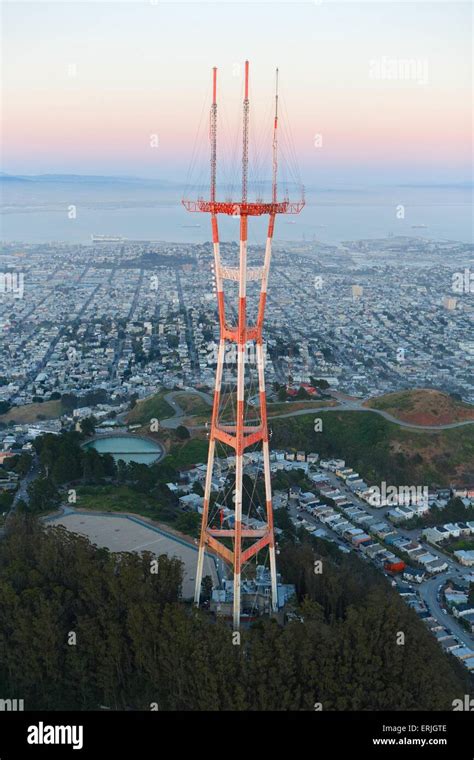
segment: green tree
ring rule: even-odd
[[[82,432],[84,436],[89,437],[93,436],[95,432],[97,424],[97,419],[92,415],[88,417],[83,419],[82,419],[80,424]]]
[[[188,429],[188,428],[183,425],[179,425],[176,429],[176,433],[177,435],[180,440],[186,440],[190,438],[190,433]]]
[[[28,495],[29,499],[28,506],[28,512],[38,513],[52,510],[56,508],[60,501],[59,493],[51,478],[40,478],[35,479],[28,487]]]
[[[195,512],[183,512],[177,518],[175,524],[176,529],[188,535],[197,537],[199,534],[199,530],[201,522],[201,518],[199,514]]]
[[[304,387],[300,386],[296,395],[297,400],[305,400],[310,398],[309,394]]]
[[[199,481],[195,481],[192,486],[192,492],[198,495],[203,496],[204,496],[204,490],[200,482]]]
[[[203,577],[201,585],[201,598],[205,601],[209,601],[211,598],[213,587],[213,581],[211,575],[207,575]]]
[[[32,455],[26,452],[12,458],[9,463],[9,468],[16,473],[22,477],[24,477],[29,471],[31,467],[32,461]]]

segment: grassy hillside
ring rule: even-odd
[[[291,412],[303,410],[306,408],[320,408],[337,406],[337,402],[332,400],[326,400],[313,399],[309,400],[305,400],[284,402],[268,403],[267,406],[267,417],[272,417],[291,413]]]
[[[208,439],[193,438],[187,441],[183,444],[176,444],[172,446],[166,461],[178,468],[190,466],[194,464],[207,463],[208,447]]]
[[[302,400],[285,402],[267,403],[267,417],[270,418],[310,408],[320,408],[337,406],[337,402],[333,400],[325,400],[314,399],[310,400]],[[182,422],[189,427],[203,425],[211,420],[212,412],[211,406],[207,405],[202,410],[189,412],[194,416],[185,417],[187,418]],[[224,421],[231,421],[235,418],[236,399],[234,394],[231,400],[227,394],[223,394],[220,410],[220,419]],[[259,405],[247,405],[245,413],[246,421],[258,421],[260,417]],[[177,400],[180,406],[183,406],[180,396]]]
[[[202,397],[197,394],[189,393],[181,393],[175,397],[175,400],[184,413],[191,415],[209,415],[210,419],[211,405],[205,401]]]
[[[314,432],[314,414],[279,420],[272,420],[273,437],[271,442],[272,448],[285,447],[317,452],[322,456],[340,456],[369,481],[378,482],[383,479],[390,483],[397,484],[441,485],[470,483],[474,481],[474,425],[461,428],[435,432],[410,431],[371,413],[345,411],[328,413],[323,411],[316,415],[323,420],[323,432]]]
[[[46,420],[58,418],[63,412],[62,408],[62,404],[60,400],[54,400],[41,403],[33,403],[11,408],[8,412],[0,416],[0,422],[5,423],[14,422],[18,424],[32,423],[42,419]]]
[[[474,406],[455,399],[448,394],[430,389],[417,389],[392,393],[366,401],[364,406],[385,411],[400,420],[423,425],[441,425],[468,420],[474,420]]]
[[[87,509],[96,510],[104,512],[125,512],[134,513],[149,517],[156,517],[156,501],[149,494],[138,493],[126,485],[109,485],[101,486],[78,486],[77,493],[78,498],[77,507],[81,509]]]
[[[134,407],[127,416],[127,422],[130,424],[138,424],[149,425],[152,419],[165,419],[174,415],[174,410],[167,402],[164,397],[167,392],[161,391],[148,398],[138,401]]]

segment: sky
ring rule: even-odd
[[[238,121],[242,90],[243,60],[251,60],[251,105],[255,142],[266,134],[267,117],[271,114],[275,66],[279,66],[282,130],[290,130],[303,182],[320,186],[411,183],[445,184],[471,181],[472,4],[447,2],[291,2],[190,3],[141,0],[134,2],[26,2],[2,2],[2,171],[15,174],[64,173],[127,175],[181,181],[187,178],[198,126],[206,131],[212,66],[218,66],[220,123]],[[198,139],[199,157],[209,147]],[[219,147],[224,154],[226,144],[223,135]]]

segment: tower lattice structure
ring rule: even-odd
[[[194,603],[199,606],[205,553],[207,549],[216,554],[233,569],[233,624],[236,631],[240,626],[242,569],[260,550],[268,546],[271,583],[271,607],[274,612],[278,607],[276,556],[273,518],[269,440],[267,417],[264,362],[263,327],[276,214],[298,214],[304,206],[304,198],[294,203],[286,197],[279,201],[277,195],[278,151],[278,68],[276,72],[275,107],[273,125],[271,202],[248,201],[249,132],[249,62],[245,61],[245,72],[243,111],[241,197],[238,202],[216,199],[217,147],[217,68],[212,69],[212,102],[210,116],[210,186],[209,199],[182,200],[187,211],[209,213],[211,217],[215,277],[220,335],[219,339],[211,426],[196,577]],[[235,517],[233,528],[211,526],[209,521],[211,490],[216,451],[216,445],[219,441],[235,451]],[[252,529],[242,525],[244,451],[260,443],[262,447],[265,496],[265,514],[264,527]],[[229,342],[237,345],[237,389],[236,408],[233,421],[222,420],[219,413],[221,400],[225,351]],[[221,260],[218,221],[219,214],[238,217],[240,226],[239,267],[224,266]],[[250,425],[245,419],[245,392],[246,348],[249,343],[254,343],[258,373],[259,422]],[[259,267],[247,267],[248,221],[249,217],[268,215],[268,225],[263,264]],[[238,283],[237,320],[232,324],[227,320],[224,293],[224,283],[227,279]],[[250,324],[247,309],[247,284],[250,280],[260,284],[256,320]]]

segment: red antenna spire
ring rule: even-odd
[[[242,197],[239,203],[231,199],[223,201],[216,198],[217,135],[217,68],[213,67],[213,99],[211,107],[209,136],[211,148],[210,166],[211,170],[209,199],[201,198],[194,200],[185,197],[181,200],[187,211],[209,213],[214,217],[221,213],[231,216],[241,216],[255,216],[283,214],[299,214],[305,205],[304,194],[304,188],[301,188],[302,198],[291,202],[287,196],[281,200],[277,200],[277,172],[278,168],[277,151],[278,103],[278,68],[276,72],[275,110],[273,138],[273,159],[272,198],[271,202],[264,202],[260,200],[253,202],[248,202],[249,131],[249,62],[245,60],[245,76],[243,110],[242,171]]]
[[[243,106],[243,141],[242,164],[242,202],[244,205],[247,201],[248,195],[248,155],[249,133],[249,62],[245,60],[245,90]]]
[[[213,67],[213,96],[210,119],[210,136],[211,150],[210,165],[211,169],[210,188],[210,200],[214,203],[216,195],[216,179],[217,157],[217,102],[216,98],[217,90],[217,68]]]
[[[278,67],[276,70],[275,99],[275,115],[274,120],[273,143],[273,166],[272,189],[272,201],[275,205],[277,201],[277,180],[278,160],[277,149],[278,145],[277,140],[278,114]]]

